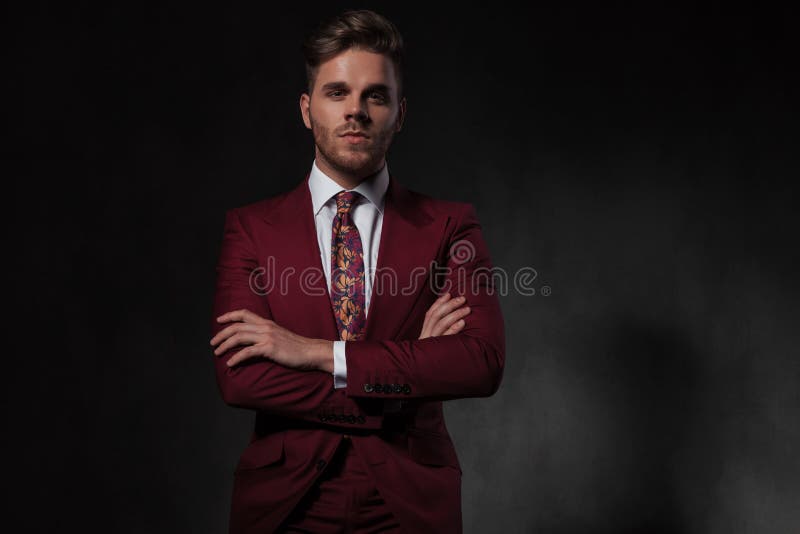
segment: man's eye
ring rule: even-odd
[[[342,96],[343,92],[344,91],[338,90],[333,91],[329,92],[329,96],[333,97],[337,97]]]
[[[379,93],[375,92],[377,93],[373,93],[370,95],[372,99],[382,102],[385,101],[385,98],[383,94]]]

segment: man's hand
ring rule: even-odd
[[[425,319],[419,339],[444,335],[450,335],[458,333],[464,327],[465,323],[462,318],[469,314],[470,310],[468,306],[461,307],[465,302],[465,297],[460,297],[452,298],[449,292],[439,297],[431,306],[425,316]]]
[[[228,360],[227,365],[232,366],[252,357],[263,357],[289,368],[307,371],[314,370],[333,372],[333,342],[319,339],[312,339],[300,336],[280,326],[273,321],[265,319],[246,309],[242,309],[223,314],[216,319],[220,323],[234,322],[211,338],[211,345],[220,345],[213,351],[218,357],[235,346],[248,345]]]
[[[247,345],[228,360],[227,365],[232,366],[250,358],[259,357],[265,358],[289,368],[301,370],[318,370],[333,373],[333,341],[308,338],[298,335],[270,320],[263,318],[248,310],[242,309],[223,314],[216,319],[221,323],[233,323],[216,334],[211,340],[211,346],[218,345],[214,351],[215,355],[219,356],[236,346]],[[465,301],[464,297],[451,298],[450,293],[446,293],[435,301],[426,314],[419,339],[444,335],[457,334],[465,325],[463,318],[470,312],[469,306],[463,306]]]

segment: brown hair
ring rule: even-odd
[[[398,85],[398,98],[403,98],[403,78],[402,73],[404,56],[402,36],[392,22],[371,10],[350,10],[323,21],[313,33],[307,37],[303,45],[309,94],[312,92],[318,68],[320,64],[351,48],[356,48],[387,55],[393,62]]]

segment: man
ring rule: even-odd
[[[389,174],[385,157],[394,134],[400,130],[407,110],[402,93],[402,38],[390,21],[370,11],[351,11],[329,20],[305,44],[309,88],[299,99],[303,122],[312,131],[316,148],[311,173],[291,191],[227,212],[219,262],[212,328],[218,386],[226,403],[256,411],[254,432],[235,469],[230,524],[231,533],[302,532],[460,532],[462,528],[460,495],[461,469],[442,414],[442,400],[493,395],[501,383],[505,354],[504,322],[491,282],[491,264],[474,209],[470,204],[439,200],[408,190]]]

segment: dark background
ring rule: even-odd
[[[523,9],[494,3],[467,11],[389,3],[368,5],[394,20],[406,38],[408,118],[387,159],[394,176],[413,190],[475,204],[495,265],[512,273],[526,266],[537,269],[536,296],[502,295],[508,342],[505,380],[495,397],[447,402],[447,419],[462,463],[465,532],[798,532],[800,519],[797,200],[795,13],[770,7],[644,8],[639,3]],[[310,170],[314,145],[299,116],[298,99],[305,85],[300,40],[323,17],[354,5],[296,2],[287,7],[203,7],[175,4],[57,5],[6,8],[5,114],[11,129],[5,189],[11,192],[5,259],[11,266],[4,394],[5,521],[18,524],[14,532],[165,532],[218,533],[226,531],[233,467],[247,439],[252,414],[225,406],[217,391],[208,343],[214,272],[225,210],[292,188]]]

